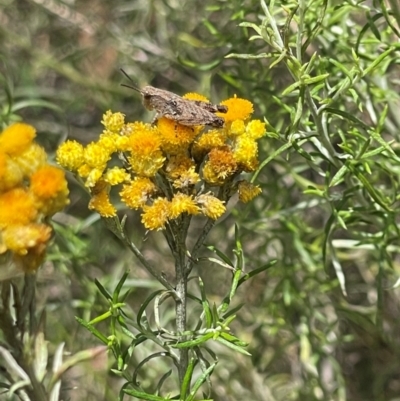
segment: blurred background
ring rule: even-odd
[[[207,241],[233,257],[234,223],[239,224],[248,272],[275,258],[279,261],[274,267],[241,287],[236,302],[245,304],[232,327],[236,335],[249,343],[250,358],[215,345],[219,363],[213,375],[213,399],[217,401],[263,400],[400,400],[400,291],[395,286],[399,272],[398,258],[399,244],[394,215],[392,228],[379,247],[374,245],[356,246],[365,237],[381,231],[381,227],[365,218],[374,212],[365,202],[363,211],[347,229],[337,228],[329,241],[336,241],[336,256],[341,266],[325,262],[324,248],[327,235],[327,223],[334,213],[336,198],[330,202],[304,192],[308,185],[324,185],[324,178],[310,164],[306,154],[316,152],[311,143],[292,147],[261,169],[257,182],[264,193],[249,205],[229,204],[229,212],[213,230]],[[53,158],[56,147],[67,138],[87,144],[102,132],[101,117],[106,110],[123,111],[128,121],[151,121],[153,115],[143,108],[139,94],[121,85],[129,83],[120,71],[122,67],[140,88],[148,84],[182,95],[190,91],[204,94],[216,103],[236,94],[254,103],[254,118],[267,119],[270,135],[260,140],[260,160],[264,160],[287,141],[287,126],[291,123],[297,98],[291,94],[282,97],[282,91],[294,82],[283,63],[270,68],[270,58],[249,59],[225,58],[230,53],[260,54],[271,50],[263,40],[249,40],[255,31],[238,25],[245,21],[259,24],[264,16],[259,0],[125,0],[111,1],[89,0],[0,0],[0,90],[3,125],[20,119],[36,127],[39,141]],[[149,292],[159,287],[103,224],[98,215],[87,209],[89,197],[72,176],[68,174],[71,202],[64,212],[55,216],[55,237],[48,261],[39,274],[39,308],[47,308],[47,340],[55,346],[62,341],[70,353],[98,345],[96,339],[75,321],[75,315],[87,320],[108,309],[93,282],[97,278],[106,288],[114,288],[124,271],[130,269],[129,283],[133,289],[127,300],[128,307],[136,312]],[[340,58],[343,50],[354,44],[368,17],[369,10],[331,2],[327,12],[326,2],[317,1],[310,7],[308,32],[313,39],[304,55],[309,56],[317,50],[324,57]],[[116,400],[122,381],[108,372],[113,359],[100,358],[72,369],[63,383],[63,400]],[[128,214],[128,230],[147,258],[168,276],[174,269],[162,233],[146,234],[138,216],[121,207],[121,214]],[[218,302],[229,287],[229,270],[203,262],[196,271],[204,280],[207,293]],[[371,95],[368,84],[363,90],[375,100],[390,92],[393,102],[398,102],[398,67],[392,65],[385,74],[378,73],[374,83],[380,92]],[[166,366],[156,365],[140,378],[143,386],[149,386],[165,372]],[[312,29],[319,17],[319,10],[326,10],[324,25],[317,33]],[[398,188],[397,182],[378,178],[376,186]],[[394,119],[388,139],[398,139],[399,122]],[[335,270],[344,273],[347,298],[343,294]],[[287,13],[273,15],[283,30],[287,21]],[[133,358],[138,362],[148,355],[145,344]],[[355,107],[355,111],[367,124],[368,116]],[[342,75],[328,65],[338,83]],[[192,230],[200,230],[203,223],[195,220]],[[379,224],[388,228],[387,220],[381,219]],[[294,1],[286,4],[293,11]],[[360,205],[348,205],[349,210]]]

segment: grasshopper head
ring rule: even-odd
[[[157,89],[153,87],[148,85],[141,89],[141,93],[143,97],[143,103],[145,107],[149,110],[153,110],[155,108],[154,105],[154,100],[157,94]]]

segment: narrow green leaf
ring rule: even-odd
[[[330,58],[329,57],[329,62],[331,63],[343,72],[346,76],[352,80],[354,75],[352,71],[350,71],[342,64],[338,61],[334,59]]]
[[[250,344],[246,342],[241,340],[235,336],[231,334],[226,332],[222,332],[221,335],[221,337],[235,345],[239,346],[240,347],[245,347],[249,345]]]
[[[118,301],[120,292],[128,276],[128,271],[125,271],[123,275],[119,281],[113,293],[113,303],[117,303]]]
[[[242,354],[249,356],[251,356],[251,354],[249,352],[245,350],[241,347],[234,344],[220,337],[219,337],[215,340],[226,346]]]
[[[262,35],[261,28],[257,25],[253,23],[249,22],[243,22],[238,25],[241,27],[246,27],[254,29],[257,33],[257,34],[261,36]]]
[[[178,56],[177,58],[180,63],[184,66],[186,66],[195,69],[199,71],[210,71],[221,63],[220,59],[215,60],[209,63],[203,63],[205,64],[195,62],[191,60]]]
[[[205,291],[204,284],[201,278],[199,276],[199,285],[201,294],[203,310],[205,315],[206,328],[211,328],[212,326],[212,315],[211,310]]]
[[[365,69],[362,76],[364,77],[374,70],[384,59],[396,50],[396,48],[394,47],[392,47],[390,48],[384,52],[373,61],[368,68]]]
[[[123,392],[127,394],[135,397],[141,400],[152,401],[166,401],[166,398],[164,397],[159,396],[151,394],[145,393],[145,392],[132,389],[124,389]]]
[[[244,283],[246,281],[260,273],[263,272],[268,269],[275,265],[278,262],[276,261],[278,260],[274,259],[260,267],[251,271],[252,272],[247,273],[241,277],[240,281],[239,279],[238,287]]]
[[[384,16],[380,13],[378,13],[373,16],[373,18],[371,18],[371,15],[368,11],[367,16],[368,25],[371,30],[371,31],[378,40],[381,41],[381,37],[380,30],[375,24],[375,21],[379,19]]]
[[[392,211],[389,206],[381,197],[375,189],[371,184],[370,180],[366,178],[364,174],[357,168],[351,168],[352,171],[357,177],[360,180],[364,187],[368,192],[371,197],[381,206],[387,211]]]
[[[78,317],[75,317],[75,318],[78,322],[79,323],[88,330],[96,337],[106,345],[108,345],[108,341],[107,337],[106,337],[93,326],[89,324],[82,319]]]
[[[217,363],[218,362],[215,362],[209,366],[196,381],[193,386],[190,395],[186,400],[187,401],[193,401],[195,396],[197,392],[201,386],[207,379],[212,373]]]
[[[191,382],[194,369],[197,363],[197,361],[195,358],[191,358],[188,365],[184,378],[182,382],[180,394],[181,395],[181,399],[185,399],[187,394],[190,387]]]
[[[137,318],[137,323],[139,327],[143,329],[141,321],[143,315],[147,307],[153,299],[163,292],[165,291],[163,290],[160,290],[153,292],[144,302],[141,306],[138,313]]]
[[[394,159],[398,162],[400,162],[400,158],[396,155],[395,151],[390,146],[392,142],[387,142],[382,138],[378,132],[374,131],[370,131],[370,134],[372,138],[378,142],[381,146],[385,147],[385,150],[389,152]]]
[[[362,146],[356,158],[357,159],[361,158],[363,154],[367,151],[372,142],[372,139],[370,138],[368,138]]]
[[[217,327],[219,322],[219,315],[218,308],[217,308],[215,303],[214,302],[211,310],[212,314],[213,324],[212,322],[213,327]]]
[[[381,133],[381,132],[384,128],[385,123],[389,108],[387,103],[384,108],[380,113],[378,122],[377,127],[376,129],[377,133]]]
[[[227,55],[226,54],[225,58],[230,58],[249,59],[254,59],[269,58],[270,56],[270,54],[266,53],[262,53],[255,55],[249,54],[245,54],[231,53]]]
[[[194,340],[191,340],[175,344],[172,344],[171,347],[174,348],[180,349],[183,348],[191,348],[195,346],[197,346],[207,341],[212,338],[213,338],[214,334],[215,333],[208,333]]]
[[[348,167],[345,165],[343,165],[334,176],[329,184],[329,186],[330,188],[335,186],[342,181],[342,180],[344,176],[348,171]]]
[[[58,105],[53,102],[51,102],[39,99],[30,99],[26,100],[20,101],[14,103],[11,110],[11,114],[21,110],[25,108],[37,107],[50,109],[56,111],[60,113],[64,112],[63,111]]]
[[[253,175],[251,179],[251,183],[254,183],[262,169],[271,161],[273,160],[279,155],[285,151],[293,146],[293,142],[290,142],[286,143],[271,154],[270,156],[260,163],[260,165],[256,171]]]
[[[233,298],[235,294],[238,287],[239,282],[242,274],[242,270],[241,269],[237,269],[234,274],[233,276],[229,297],[230,302]]]
[[[302,83],[299,81],[296,82],[292,84],[288,87],[282,92],[282,96],[285,96],[291,93],[295,90],[299,88],[300,87]]]
[[[236,314],[245,304],[246,303],[242,303],[240,304],[226,312],[222,317],[224,320],[224,321],[232,315]]]
[[[235,267],[228,256],[213,245],[206,245],[206,248],[218,255],[226,264],[232,267]]]
[[[329,245],[331,256],[332,264],[334,268],[336,276],[339,282],[340,286],[341,289],[344,296],[347,296],[346,285],[346,281],[341,264],[338,258],[337,257],[336,252],[331,243],[330,241]]]
[[[209,19],[205,19],[205,17],[202,21],[203,24],[213,36],[218,36],[219,34],[219,30],[213,25]]]
[[[362,121],[353,115],[345,111],[328,107],[323,110],[323,112],[326,112],[337,115],[349,120],[367,130],[369,130],[370,126],[366,124]]]
[[[170,370],[163,374],[158,383],[156,389],[156,393],[159,394],[164,383],[171,375],[172,374],[172,370]]]
[[[109,301],[113,300],[111,295],[103,286],[96,278],[95,280],[95,284],[99,290],[102,295]]]
[[[331,74],[327,73],[326,74],[322,74],[314,77],[307,78],[303,80],[304,84],[309,85],[309,84],[313,84],[326,79]]]
[[[88,322],[89,325],[93,325],[105,320],[111,317],[112,315],[112,314],[111,310],[109,310],[101,315],[100,315],[95,318],[94,318]]]

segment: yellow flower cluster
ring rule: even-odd
[[[123,114],[108,111],[104,114],[102,122],[104,129],[97,142],[93,142],[85,147],[74,141],[67,141],[57,150],[57,160],[60,165],[80,176],[92,193],[89,208],[97,211],[103,217],[116,217],[116,209],[109,197],[111,188],[120,185],[119,194],[121,200],[129,208],[141,210],[143,223],[146,228],[152,230],[164,229],[166,224],[184,213],[192,215],[202,214],[214,220],[220,217],[225,211],[224,202],[213,193],[214,188],[228,183],[239,192],[239,199],[247,203],[261,192],[260,188],[243,180],[234,187],[234,180],[242,171],[249,172],[254,171],[258,165],[258,149],[257,140],[265,134],[265,124],[259,120],[249,120],[253,110],[252,102],[235,97],[220,103],[228,108],[227,113],[218,113],[225,121],[225,127],[206,131],[204,126],[185,126],[164,117],[160,118],[155,126],[140,122],[126,123]],[[200,101],[207,101],[206,97],[191,93],[183,98]],[[117,159],[123,162],[121,167],[115,167]]]
[[[51,227],[45,223],[46,218],[61,210],[68,202],[68,189],[63,170],[47,164],[47,156],[43,148],[36,144],[33,140],[36,134],[35,130],[32,126],[22,123],[15,123],[4,130],[0,135],[0,254],[7,252],[12,252],[14,262],[26,271],[36,270],[43,260],[48,240],[51,236]]]

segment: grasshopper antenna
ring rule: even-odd
[[[136,86],[132,86],[124,84],[121,84],[121,86],[127,87],[134,90],[139,92],[141,93],[142,91]],[[121,68],[120,69],[120,70],[134,85],[135,83],[129,75]]]

